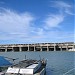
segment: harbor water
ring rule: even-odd
[[[48,52],[2,52],[1,51],[0,56],[10,57],[8,58],[20,58],[14,62],[17,62],[21,60],[25,59],[25,54],[26,56],[26,58],[29,59],[37,59],[38,60],[43,58],[47,60],[46,73],[46,75],[75,75],[75,52],[68,52],[62,51],[64,52],[60,51],[52,51]],[[12,62],[11,60],[10,62]]]

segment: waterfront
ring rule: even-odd
[[[0,52],[11,52],[12,51],[17,52],[30,51],[74,51],[74,49],[75,43],[73,42],[66,42],[62,43],[37,43],[33,44],[35,43],[31,44],[6,44],[0,45]]]
[[[50,51],[52,52],[1,52],[0,55],[3,56],[14,58],[18,58],[20,59],[16,61],[23,60],[25,57],[26,54],[28,60],[29,59],[36,59],[40,60],[38,59],[43,58],[47,59],[47,68],[46,66],[47,70],[46,68],[47,72],[47,75],[75,75],[74,70],[75,72],[74,66],[75,68],[75,63],[74,65],[75,59],[75,52],[64,52],[66,51],[61,52],[57,51],[58,52],[54,51]]]

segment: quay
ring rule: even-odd
[[[1,44],[0,47],[0,52],[13,52],[11,51],[16,52],[30,51],[75,51],[75,43],[73,42],[66,42],[62,43],[42,43],[28,44]]]

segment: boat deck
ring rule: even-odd
[[[13,67],[19,67],[17,68],[21,67],[19,68],[25,68],[33,64],[38,64],[38,61],[36,60],[25,60],[21,61],[17,64],[13,65]]]

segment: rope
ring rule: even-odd
[[[71,69],[62,75],[65,75],[69,73],[70,72],[75,69],[74,67],[73,69]]]

